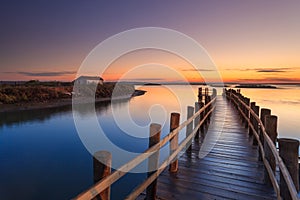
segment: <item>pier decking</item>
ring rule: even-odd
[[[179,160],[179,168],[177,173],[171,174],[167,169],[158,177],[158,189],[157,194],[160,199],[251,199],[277,199],[272,186],[268,186],[263,182],[264,174],[264,167],[262,162],[258,160],[258,147],[252,145],[252,137],[249,137],[248,130],[241,125],[240,119],[236,111],[224,97],[218,96],[216,102],[216,108],[212,116],[210,125],[206,135],[211,135],[217,131],[221,131],[214,147],[205,157],[200,159],[198,156],[201,145],[201,140],[192,142],[192,150],[191,155],[185,153]]]

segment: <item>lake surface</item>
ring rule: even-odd
[[[104,148],[96,145],[87,150],[85,141],[82,141],[83,136],[77,132],[71,107],[26,111],[0,115],[0,199],[70,199],[91,186],[93,182],[93,163],[92,156],[89,151],[95,152]],[[109,139],[115,145],[129,152],[138,153],[143,152],[148,146],[149,123],[162,123],[162,137],[169,133],[169,117],[171,112],[181,112],[181,123],[186,119],[186,106],[193,105],[197,98],[197,86],[142,86],[137,88],[148,91],[145,95],[122,101],[103,103],[96,106],[97,120]],[[278,86],[283,89],[241,89],[243,94],[255,101],[260,106],[272,109],[272,113],[279,117],[278,137],[285,137],[300,138],[300,111],[300,86]],[[112,199],[122,199],[139,183],[146,177],[145,173],[130,173],[112,186]],[[92,117],[92,111],[84,109],[78,114],[82,121],[89,121]],[[113,152],[113,165],[117,166],[123,163],[116,163],[117,159],[125,162],[131,158],[121,158],[117,153]],[[94,137],[98,132],[91,126],[87,126],[86,131],[86,137]],[[161,152],[162,157],[167,156],[168,146],[164,146]],[[180,140],[184,136],[185,130],[181,131]],[[218,88],[218,93],[221,94],[223,88]]]

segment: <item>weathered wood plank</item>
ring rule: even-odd
[[[162,199],[253,199],[276,199],[273,188],[264,184],[263,179],[264,175],[262,162],[258,160],[258,148],[252,146],[252,137],[249,137],[245,128],[241,126],[240,119],[228,103],[220,97],[218,97],[216,103],[217,104],[215,112],[212,116],[211,120],[211,124],[205,135],[211,134],[222,129],[221,133],[214,147],[207,156],[201,159],[197,156],[201,147],[201,143],[193,143],[192,147],[191,154],[184,154],[179,159],[179,168],[177,174],[171,175],[165,170],[158,179],[158,196]]]

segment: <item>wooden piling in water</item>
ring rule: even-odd
[[[265,126],[266,132],[269,137],[272,141],[275,147],[278,133],[277,135],[277,116],[271,115],[265,117]],[[275,172],[276,166],[276,162],[275,158],[270,149],[268,145],[264,139],[264,146],[265,156],[268,161],[273,172],[274,174]],[[265,182],[269,185],[271,185],[271,181],[270,180],[267,172],[265,172]]]
[[[250,106],[250,99],[249,98],[245,98],[245,104],[249,106]],[[245,113],[247,117],[248,120],[250,118],[249,114],[250,116],[250,113],[248,109],[246,109],[246,113]],[[245,121],[245,128],[248,128],[249,126],[247,121]]]
[[[161,131],[161,125],[159,124],[154,123],[150,125],[150,131],[149,144],[149,148],[153,146],[158,143],[159,143],[160,139]],[[159,151],[158,151],[149,157],[148,162],[148,177],[149,177],[157,170],[159,163]],[[146,200],[154,200],[156,199],[157,185],[157,179],[156,179],[147,187],[146,192]]]
[[[253,110],[255,106],[256,102],[251,102],[250,104],[250,108]],[[253,124],[254,120],[254,118],[250,112],[250,123]],[[253,132],[250,126],[249,125],[249,129],[248,132],[249,130],[249,135],[252,136],[253,134]]]
[[[205,105],[206,105],[211,101],[210,96],[206,95],[208,96],[205,96]],[[210,114],[205,121],[205,124],[208,125],[210,121]],[[205,110],[205,114],[208,113],[211,108],[211,106],[208,106]]]
[[[208,96],[208,88],[205,88],[205,96]]]
[[[199,87],[198,90],[198,102],[202,102],[202,87]]]
[[[170,132],[177,128],[179,126],[180,118],[180,114],[178,113],[171,113],[170,126]],[[178,132],[170,141],[170,154],[172,154],[178,147]],[[177,157],[175,160],[170,163],[169,167],[169,171],[173,173],[177,172],[178,168],[178,162]]]
[[[96,183],[102,179],[110,175],[111,174],[111,170],[112,156],[110,152],[106,151],[99,151],[95,153],[93,157],[93,169],[94,179],[94,183]],[[109,200],[110,198],[110,186],[102,192],[100,194],[93,198],[93,200],[99,200],[97,199],[105,200]]]
[[[187,137],[192,133],[193,127],[193,122],[191,122],[187,125],[186,132],[186,137]],[[194,107],[190,106],[189,106],[187,108],[187,119],[188,119],[193,116],[194,112]],[[190,145],[192,145],[192,141],[188,143],[186,149],[186,151],[189,155],[191,152],[192,146]]]
[[[260,118],[263,126],[265,126],[265,117],[269,115],[271,115],[271,111],[270,109],[262,108],[260,114]],[[263,146],[264,146],[264,138],[262,132],[260,135],[260,140]],[[261,161],[261,156],[260,159]]]
[[[298,157],[299,145],[299,141],[294,139],[292,139],[282,138],[278,140],[279,146],[279,154],[288,170],[290,174],[296,189],[298,193],[299,191],[299,170]],[[288,200],[292,199],[286,183],[285,181],[282,173],[280,173],[280,193],[283,198],[283,199]]]
[[[200,127],[201,137],[204,137],[204,122]],[[204,103],[202,102],[200,102],[199,105],[199,109],[203,108],[204,107]],[[200,122],[204,117],[204,112],[201,112],[200,115]]]
[[[200,122],[200,116],[199,115],[195,118],[194,123],[194,127],[196,127]],[[199,103],[197,102],[195,102],[195,113],[197,113],[199,111],[200,107]],[[196,133],[194,139],[196,140],[194,141],[199,141],[199,131],[200,133],[199,128]]]
[[[258,136],[260,135],[259,128],[259,124],[255,118],[253,118],[253,124],[254,128],[258,135]],[[259,106],[255,106],[254,105],[253,110],[258,117],[259,117]],[[253,145],[257,146],[258,144],[258,142],[255,136],[253,138]]]
[[[269,115],[271,115],[271,110],[266,108],[262,108],[261,111],[260,118],[263,124],[264,126],[265,124],[265,117]]]

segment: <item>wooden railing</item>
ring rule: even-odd
[[[110,186],[146,159],[155,159],[154,163],[159,161],[159,150],[168,143],[170,144],[170,154],[162,163],[157,169],[152,172],[148,172],[148,178],[126,197],[126,199],[136,199],[142,192],[146,190],[146,199],[155,199],[156,185],[156,181],[158,177],[167,166],[170,165],[169,171],[176,172],[178,168],[177,158],[179,153],[185,148],[188,150],[193,139],[197,140],[199,136],[199,132],[203,127],[204,125],[208,125],[211,114],[215,108],[216,94],[216,89],[212,89],[212,93],[210,96],[208,88],[205,88],[204,93],[202,93],[202,88],[199,88],[198,93],[198,102],[195,103],[195,108],[188,105],[188,111],[187,120],[179,125],[179,113],[171,113],[171,122],[170,133],[160,140],[159,141],[161,125],[157,124],[151,124],[150,127],[149,147],[146,151],[122,166],[114,172],[110,174],[109,164],[111,161],[104,163],[99,163],[103,172],[99,175],[101,180],[96,179],[97,182],[92,187],[75,197],[76,200],[98,199],[110,199]],[[178,133],[185,127],[187,127],[186,138],[178,144]],[[109,152],[103,152],[110,157]]]
[[[280,139],[285,146],[281,149],[287,149],[285,153],[280,153],[280,141],[279,144],[279,154],[276,148],[277,136],[277,117],[271,114],[271,110],[267,109],[261,109],[261,118],[259,118],[259,106],[256,106],[254,101],[250,103],[250,99],[245,97],[240,92],[240,88],[236,91],[232,89],[228,90],[224,89],[224,92],[227,98],[235,105],[241,116],[243,121],[249,129],[249,135],[254,135],[253,141],[253,145],[259,145],[259,159],[263,161],[267,173],[265,173],[265,181],[272,184],[277,196],[277,199],[289,199],[298,200],[299,185],[298,156],[299,141],[290,139]],[[280,182],[278,183],[276,176],[276,166],[278,166],[280,171]],[[288,160],[285,164],[283,160]]]

